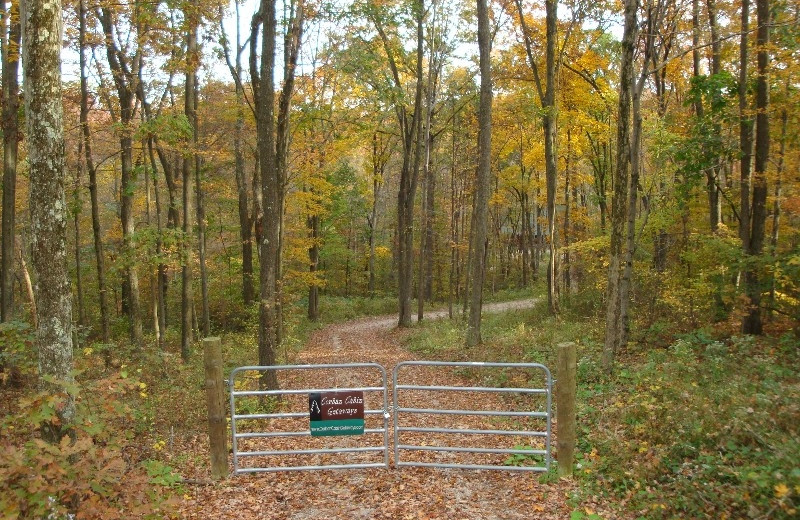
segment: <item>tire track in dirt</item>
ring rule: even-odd
[[[427,519],[561,519],[570,517],[565,498],[571,485],[565,481],[545,485],[539,483],[538,474],[528,473],[427,468],[392,468],[388,469],[335,470],[269,473],[231,477],[224,482],[195,490],[195,496],[183,506],[184,518],[256,519]],[[396,328],[396,316],[383,316],[327,326],[313,333],[306,346],[293,361],[298,364],[374,362],[387,368],[391,385],[391,370],[398,362],[420,358],[402,347],[407,331]],[[304,388],[319,387],[321,376],[305,371],[289,375],[279,372],[282,387]],[[531,299],[484,305],[485,313],[531,308],[538,300]],[[289,437],[271,445],[271,449],[307,449],[315,444],[307,437]],[[485,416],[455,416],[456,424],[439,424],[448,427],[487,427]],[[458,374],[447,373],[435,384],[468,385],[476,382]],[[335,379],[336,387],[366,386],[356,373]],[[358,437],[337,437],[334,442],[337,447],[363,445],[365,441]],[[497,396],[491,395],[476,404],[475,409],[490,409],[498,406]],[[473,408],[450,403],[446,394],[441,394],[433,407]],[[432,443],[432,436],[417,438],[410,435],[402,440],[416,444]],[[425,407],[414,393],[401,406]],[[409,372],[406,381],[428,380],[429,374]],[[446,318],[447,311],[426,312],[425,319]],[[459,445],[481,446],[481,439],[472,438]],[[435,453],[423,452],[417,457],[414,451],[414,460],[427,460]],[[502,463],[502,456],[493,455],[490,464]],[[304,464],[308,461],[288,460],[284,464]],[[296,427],[307,428],[307,420]],[[326,462],[341,463],[340,459]]]

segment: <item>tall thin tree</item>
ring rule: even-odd
[[[488,203],[491,180],[491,137],[492,127],[491,123],[492,107],[491,48],[491,38],[487,0],[477,0],[479,65],[481,78],[478,123],[478,164],[476,170],[476,187],[474,201],[472,222],[473,230],[471,234],[472,240],[471,248],[472,252],[471,272],[472,286],[470,292],[470,308],[466,342],[467,346],[475,346],[481,342],[481,313],[483,284],[485,276],[485,267],[487,243]]]
[[[2,123],[4,156],[3,165],[2,234],[2,248],[0,252],[0,321],[7,321],[11,318],[13,309],[13,293],[15,250],[16,192],[17,158],[19,136],[18,103],[19,91],[18,81],[19,61],[19,49],[21,34],[19,0],[10,3],[10,7],[4,2],[0,9],[2,16],[2,23],[0,27],[0,51],[2,62]]]

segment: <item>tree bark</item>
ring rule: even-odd
[[[767,171],[769,156],[769,70],[770,16],[768,0],[756,0],[757,18],[757,60],[758,72],[756,88],[756,115],[755,160],[752,183],[751,222],[748,247],[745,252],[752,260],[762,255],[765,237],[767,186]],[[759,334],[763,333],[761,311],[761,278],[759,268],[751,261],[745,273],[745,291],[749,300],[749,307],[743,319],[742,330],[744,334]]]
[[[611,217],[611,244],[609,254],[609,271],[606,304],[606,321],[605,342],[602,357],[602,368],[609,374],[613,371],[615,357],[621,341],[622,321],[622,296],[620,288],[624,275],[625,226],[626,222],[630,171],[630,125],[634,51],[637,33],[637,0],[624,0],[624,23],[620,69],[618,111],[616,167],[614,171]]]
[[[157,268],[156,291],[157,289],[157,313],[158,317],[157,338],[159,347],[163,350],[166,330],[166,280],[167,276],[166,271],[166,266],[163,262],[159,261]],[[156,254],[159,259],[163,258],[163,239],[162,216],[162,208],[158,185],[158,172],[153,147],[153,138],[147,140],[147,146],[153,177],[153,184],[156,208],[157,237],[156,242]]]
[[[121,175],[120,194],[121,208],[120,213],[125,254],[131,257],[135,254],[135,245],[133,241],[135,226],[133,215],[133,196],[135,188],[135,181],[133,174],[132,124],[134,115],[134,101],[137,85],[141,56],[138,49],[132,64],[128,64],[124,54],[117,46],[113,36],[113,23],[110,9],[105,7],[100,10],[99,18],[104,32],[107,56],[116,88],[120,107],[120,121],[122,129],[120,134],[121,162]],[[135,265],[128,265],[125,270],[126,276],[125,281],[127,297],[127,306],[130,323],[130,340],[136,345],[141,347],[143,342],[140,306],[138,274]]]
[[[774,262],[777,254],[781,211],[782,184],[785,165],[785,159],[788,121],[788,111],[784,108],[781,112],[781,134],[779,144],[779,152],[776,169],[776,178],[774,192],[772,218],[772,227],[770,241],[770,252]],[[775,306],[776,285],[777,281],[774,273],[772,273],[770,282],[769,305],[769,314],[770,320]]]
[[[28,158],[30,166],[30,207],[33,267],[36,277],[36,299],[40,318],[36,330],[36,342],[38,350],[40,382],[46,392],[60,396],[64,401],[56,408],[59,421],[42,424],[43,437],[56,443],[67,430],[74,415],[74,399],[62,386],[73,381],[72,338],[72,300],[67,270],[66,247],[65,153],[60,63],[62,24],[62,13],[60,0],[31,0],[26,2],[23,18],[23,43],[26,131],[28,138]]]
[[[257,117],[258,150],[260,161],[260,175],[263,206],[260,264],[260,307],[258,361],[260,366],[272,366],[276,364],[277,341],[277,315],[275,307],[276,295],[277,257],[275,253],[278,246],[280,228],[279,223],[280,216],[279,174],[276,162],[274,98],[274,76],[276,29],[275,0],[261,0],[260,11],[263,28],[263,34],[261,42],[261,60],[258,80]],[[263,388],[278,389],[277,378],[274,371],[265,371],[260,384]]]
[[[753,122],[751,117],[747,114],[748,108],[748,90],[749,28],[750,0],[742,0],[741,15],[740,62],[738,92],[740,127],[740,199],[739,222],[739,234],[745,254],[749,250],[750,238],[751,214],[750,206],[751,202],[750,197],[752,154],[752,138]]]
[[[488,8],[486,0],[477,0],[479,65],[481,79],[478,121],[478,162],[476,170],[476,188],[474,202],[472,224],[472,249],[470,305],[466,344],[470,348],[481,343],[481,318],[483,285],[485,276],[486,245],[488,217],[488,204],[491,176],[492,89],[491,66],[491,39]]]
[[[194,154],[183,156],[182,172],[183,192],[183,248],[181,316],[182,320],[181,349],[181,356],[184,361],[189,359],[194,341],[193,330],[193,307],[194,303],[192,281],[193,256],[192,251],[192,181],[197,168],[196,157],[197,151],[195,147]],[[195,145],[196,123],[195,91],[197,78],[196,73],[197,31],[195,22],[191,22],[187,34],[187,48],[184,99],[184,113],[192,128],[192,141]]]
[[[2,83],[2,120],[4,159],[3,181],[2,248],[0,252],[0,321],[9,321],[13,313],[13,294],[16,222],[16,192],[17,158],[19,135],[19,123],[18,119],[19,99],[18,71],[19,67],[19,49],[21,34],[19,4],[16,0],[10,4],[10,8],[6,11],[5,2],[0,10],[3,16],[2,33]]]
[[[80,0],[79,7],[79,44],[81,79],[81,93],[80,122],[82,129],[83,149],[84,155],[83,159],[88,172],[93,234],[98,285],[102,341],[106,343],[110,342],[110,331],[104,250],[102,238],[102,229],[100,221],[97,188],[97,174],[92,153],[92,147],[88,117],[89,110],[88,101],[88,85],[86,55],[86,0]]]

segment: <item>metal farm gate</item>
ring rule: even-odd
[[[229,378],[234,474],[261,472],[389,467],[389,419],[393,414],[394,467],[411,466],[546,472],[551,466],[552,375],[546,366],[535,363],[505,363],[408,361],[398,364],[393,371],[393,405],[389,406],[387,373],[384,367],[376,363],[319,364],[239,367],[232,371]],[[361,435],[347,434],[324,442],[314,435],[337,435],[314,430],[314,403],[302,401],[307,395],[349,395],[355,393],[364,396],[362,429],[356,431]],[[533,386],[447,386],[434,384],[437,374],[449,368],[456,370],[480,371],[492,369],[510,369],[524,374],[529,382],[531,370],[540,375],[540,382]],[[269,371],[284,372],[313,371],[320,384],[317,388],[284,388],[277,390],[258,390],[258,378]],[[503,396],[517,404],[512,411],[507,401],[490,403],[493,408],[471,408],[458,405],[457,395],[478,395]],[[459,417],[479,417],[493,423],[493,428],[461,426]],[[308,437],[308,449],[286,449],[281,446],[289,437]],[[334,383],[325,386],[323,376],[332,372],[344,373],[346,377],[334,377]],[[453,454],[467,454],[483,459],[470,462],[452,459]],[[358,371],[370,384],[364,386],[349,384]],[[407,401],[422,401],[425,406],[402,406]],[[514,443],[511,447],[502,447],[502,438]],[[426,460],[409,457],[414,452]],[[416,384],[413,375],[426,384]],[[498,455],[507,457],[504,461],[497,461]],[[429,372],[415,374],[416,369]]]
[[[550,468],[552,387],[552,378],[549,370],[544,365],[531,363],[451,362],[424,361],[409,361],[398,364],[393,370],[394,436],[394,466],[423,466],[427,467],[547,472]],[[490,368],[532,369],[543,372],[541,388],[484,386],[441,386],[426,384],[406,384],[400,377],[401,370],[414,367],[449,367],[479,370]],[[402,395],[413,392],[428,394],[435,397],[424,400],[429,403],[437,404],[443,395],[467,392],[474,395],[484,393],[517,395],[525,398],[536,395],[541,396],[540,407],[529,409],[530,402],[525,402],[522,410],[460,409],[433,407],[403,407],[398,404]],[[515,456],[514,464],[449,462],[438,460],[430,461],[404,460],[409,452],[460,453]],[[444,417],[481,416],[500,419],[500,424],[508,428],[464,428],[454,424],[427,426],[403,425],[403,421],[416,417],[430,417]],[[541,448],[533,448],[530,444],[506,448],[486,446],[490,438],[499,443],[496,439],[500,437],[530,439],[541,439]],[[411,433],[437,435],[443,444],[422,443],[405,444],[402,437]],[[482,446],[460,446],[443,443],[448,439],[453,439],[457,442],[466,436],[476,436]],[[539,427],[534,429],[520,422],[526,419],[536,419]]]
[[[235,368],[229,376],[232,442],[234,474],[276,471],[389,467],[389,428],[387,375],[385,369],[377,363],[349,363],[341,364],[284,365],[266,367],[262,366],[250,366]],[[312,433],[308,425],[309,411],[294,411],[252,410],[253,404],[271,409],[286,405],[277,402],[278,398],[286,400],[290,396],[302,397],[308,394],[340,391],[344,388],[291,388],[276,390],[254,390],[246,387],[248,379],[254,386],[261,374],[271,371],[352,371],[356,369],[365,369],[377,377],[375,386],[349,387],[344,389],[352,391],[377,394],[377,399],[368,399],[366,403],[377,402],[380,408],[364,408],[365,416],[379,416],[383,427],[363,429],[363,434],[372,437],[379,434],[380,443],[356,446],[319,447],[299,450],[289,449],[264,449],[260,447],[242,449],[242,444],[263,439],[277,439],[289,437],[311,437]],[[293,461],[301,457],[333,457],[344,453],[351,454],[382,454],[381,460],[351,463],[333,463],[325,461],[300,465],[267,465],[276,457],[291,457]],[[243,459],[254,461],[254,464],[242,466]],[[245,382],[245,389],[237,389],[237,382],[241,386]],[[303,429],[298,429],[297,420],[301,423]],[[263,400],[273,398],[264,405]],[[248,428],[241,428],[243,422]],[[238,377],[247,374],[251,377]],[[266,428],[265,421],[271,428]],[[300,408],[296,403],[294,409]]]

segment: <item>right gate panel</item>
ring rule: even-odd
[[[396,466],[425,466],[430,467],[544,472],[549,471],[551,458],[551,430],[552,378],[547,366],[535,363],[514,363],[410,361],[398,364],[393,371],[394,458]],[[481,386],[471,386],[477,380]]]

